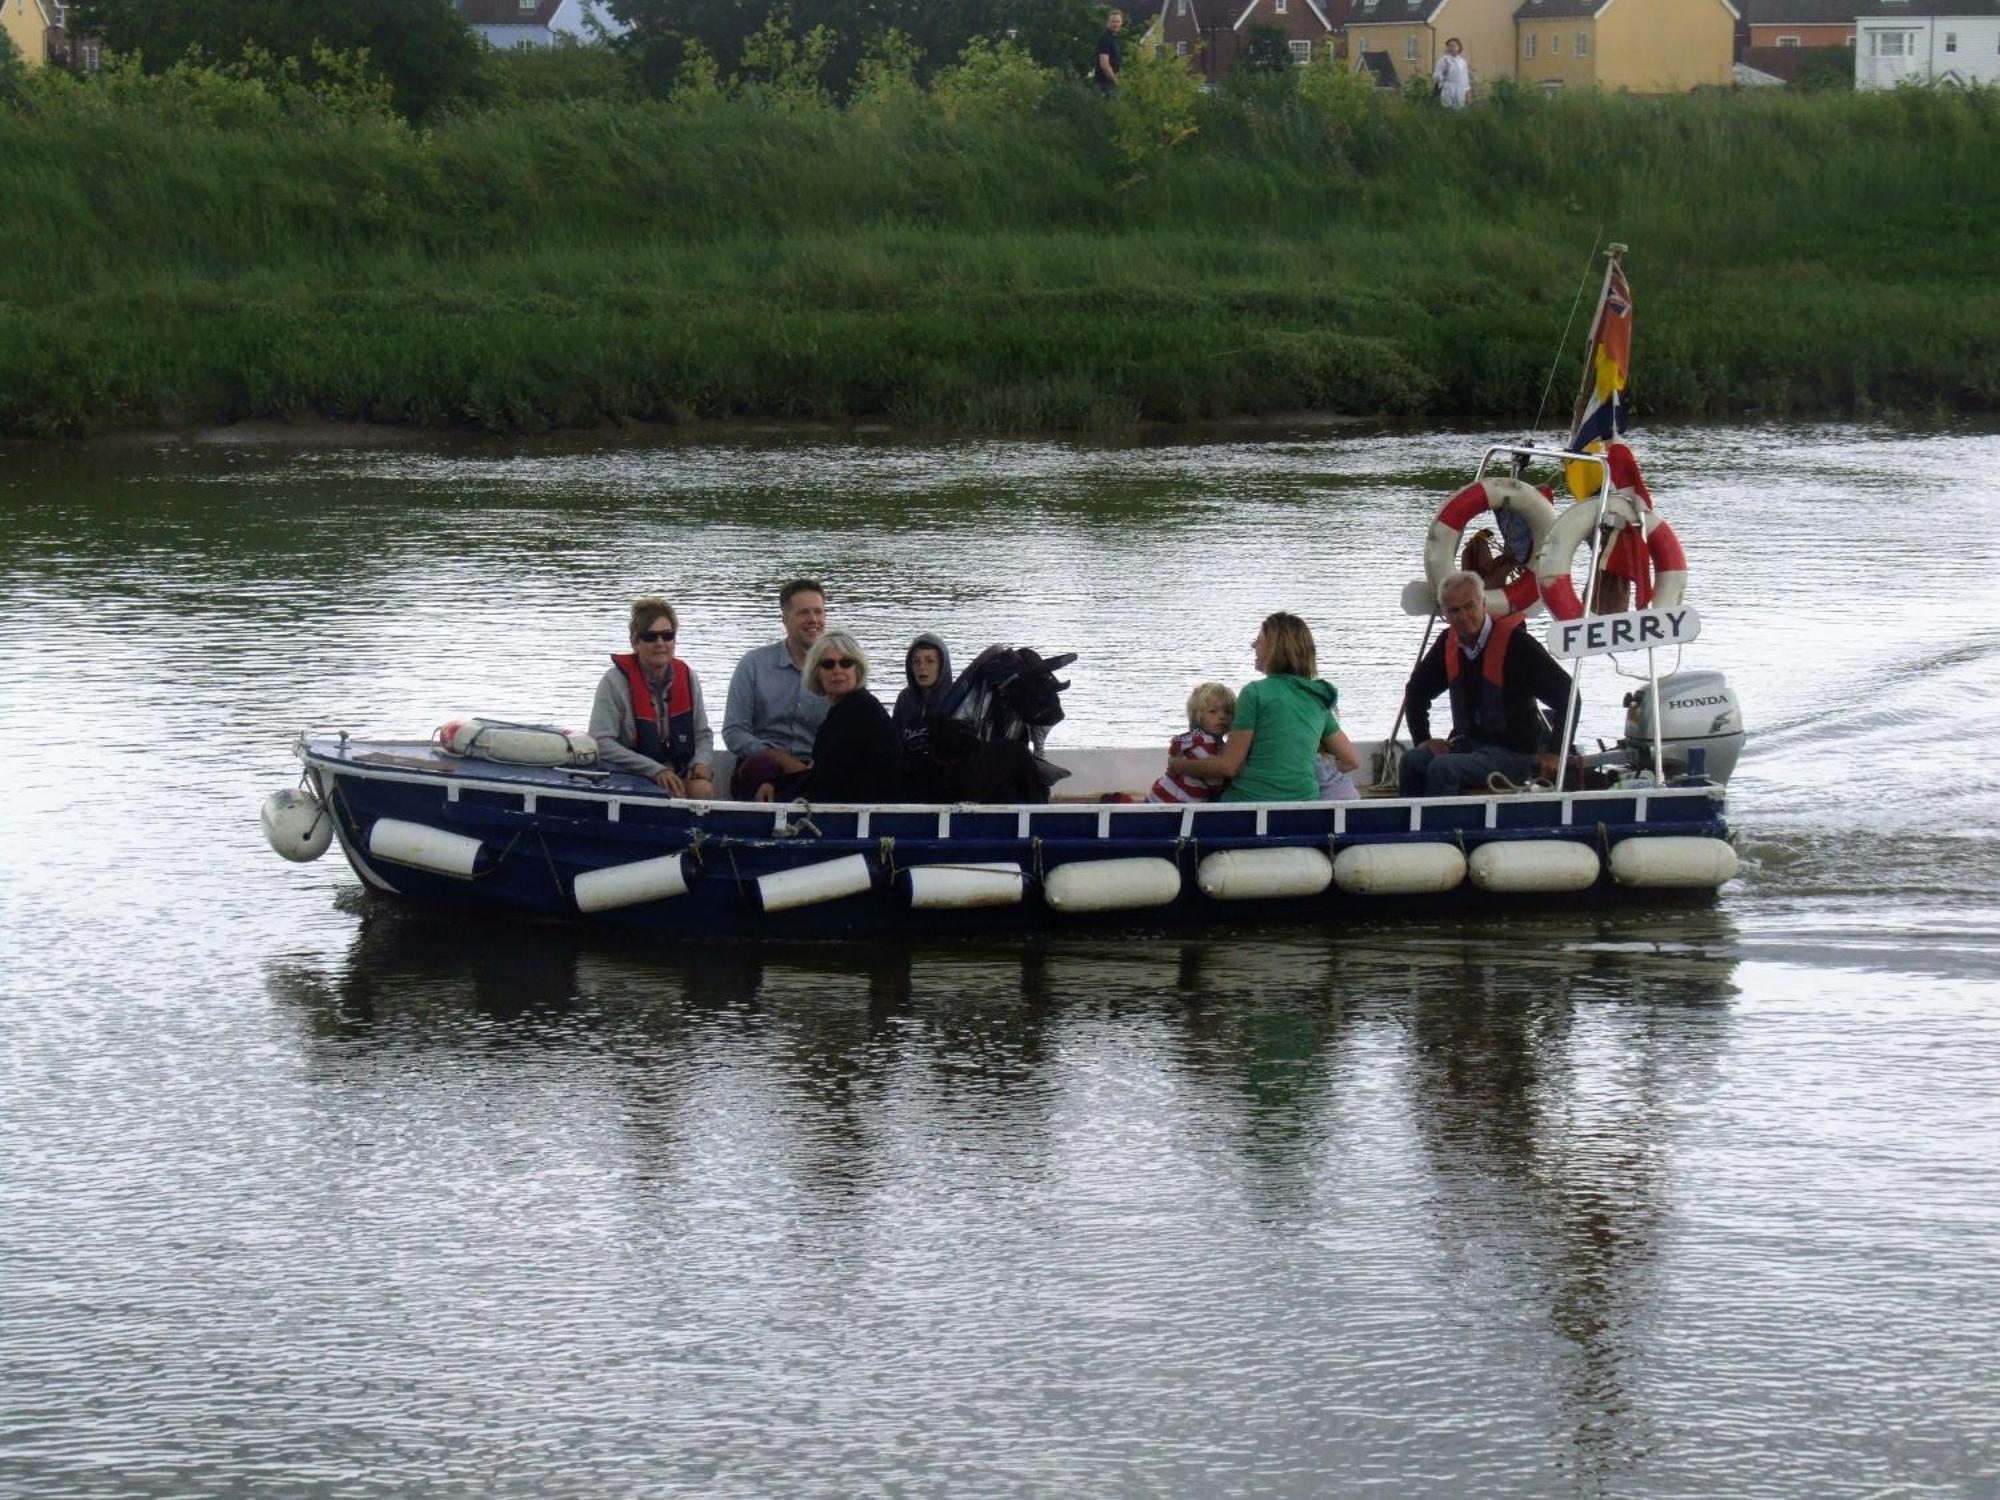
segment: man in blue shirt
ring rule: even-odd
[[[725,744],[735,757],[730,794],[740,801],[753,799],[760,784],[775,783],[783,794],[787,778],[795,778],[809,768],[813,743],[830,705],[827,699],[807,690],[802,669],[807,654],[826,627],[826,596],[820,582],[802,577],[787,583],[778,595],[785,632],[782,640],[750,651],[738,662],[728,689],[722,733]]]

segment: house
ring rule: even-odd
[[[1363,57],[1387,56],[1392,61],[1391,71],[1404,78],[1429,76],[1448,39],[1456,36],[1463,46],[1476,99],[1492,78],[1512,76],[1515,35],[1513,13],[1520,0],[1353,0],[1346,27],[1349,56],[1373,73],[1378,83],[1386,83],[1380,62],[1362,62]]]
[[[44,65],[50,60],[49,33],[60,24],[50,5],[41,0],[0,0],[0,29],[13,44],[14,51],[29,65]]]
[[[565,38],[584,44],[626,31],[626,25],[613,17],[602,0],[458,0],[458,8],[469,26],[490,45],[503,50],[550,46]]]
[[[1335,23],[1320,0],[1249,0],[1240,4],[1231,27],[1231,65],[1256,57],[1261,46],[1282,47],[1286,59],[1294,65],[1305,65],[1329,56],[1337,46]]]
[[[1337,54],[1339,28],[1334,12],[1345,9],[1348,0],[1167,0],[1141,40],[1147,45],[1185,57],[1196,72],[1212,83],[1247,62],[1308,64]]]
[[[12,40],[19,55],[27,64],[53,66],[92,74],[101,68],[102,50],[98,38],[73,38],[67,33],[68,7],[63,0],[0,0],[0,29]]]
[[[1515,76],[1522,82],[1553,90],[1582,87],[1648,93],[1679,92],[1702,86],[1726,86],[1731,82],[1739,11],[1728,0],[1524,0],[1515,11]]]
[[[1959,86],[2000,84],[2000,0],[1855,0],[1857,11],[1855,47],[1855,85],[1862,89],[1888,88],[1907,83]]]
[[[1855,37],[1855,14],[1865,0],[1743,0],[1744,19],[1747,24],[1746,46],[1751,49],[1853,46]]]

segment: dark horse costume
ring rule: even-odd
[[[1076,659],[1075,652],[1044,658],[1032,649],[994,645],[981,652],[960,674],[929,715],[928,749],[904,767],[906,794],[924,802],[1045,803],[1050,785],[1067,773],[1039,758],[1048,730],[1064,718],[1060,695],[1070,684],[1054,674]]]

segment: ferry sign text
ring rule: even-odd
[[[1547,646],[1553,657],[1570,658],[1593,654],[1613,654],[1657,647],[1685,645],[1697,639],[1700,632],[1699,616],[1689,605],[1567,620],[1552,620],[1547,631]]]

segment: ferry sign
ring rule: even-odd
[[[1615,654],[1651,648],[1684,645],[1699,638],[1700,618],[1691,605],[1669,607],[1551,622],[1547,634],[1547,646],[1553,657],[1571,658],[1594,654]]]

